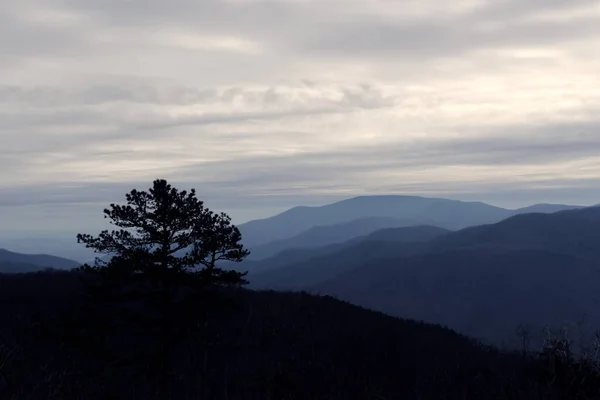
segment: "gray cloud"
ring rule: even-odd
[[[0,219],[23,229],[79,229],[85,224],[94,224],[104,204],[121,199],[131,187],[147,187],[154,178],[163,176],[182,186],[195,186],[208,202],[242,220],[265,215],[299,203],[316,204],[364,193],[410,193],[470,197],[500,203],[547,201],[591,202],[600,173],[600,84],[596,75],[600,67],[600,6],[586,0],[567,2],[556,0],[449,1],[442,6],[432,0],[372,0],[324,1],[143,0],[31,0],[0,3],[0,37],[11,38],[0,43]]]
[[[362,21],[342,24],[331,27],[332,33],[323,37],[320,30],[308,36],[304,46],[309,51],[316,51],[325,56],[329,54],[345,54],[351,57],[361,54],[379,53],[394,57],[399,53],[415,62],[422,62],[427,59],[433,59],[461,55],[478,49],[496,49],[515,46],[516,42],[520,46],[555,45],[574,40],[599,37],[600,29],[597,19],[590,19],[576,24],[566,21],[555,22],[515,23],[508,23],[500,28],[489,31],[480,31],[473,26],[477,21],[468,19],[459,24],[455,21],[449,22],[410,22],[402,23],[392,22],[385,24],[375,21]]]
[[[164,169],[164,174],[187,186],[194,184],[207,191],[211,197],[220,193],[235,197],[245,194],[251,196],[276,194],[280,191],[293,191],[305,184],[308,190],[335,190],[336,182],[346,184],[366,173],[376,173],[383,170],[396,170],[408,175],[416,171],[430,168],[460,166],[475,167],[483,165],[495,167],[512,166],[550,165],[594,156],[600,153],[600,124],[575,124],[533,128],[525,126],[504,127],[502,131],[514,130],[522,134],[521,138],[512,137],[504,138],[496,132],[496,137],[444,140],[427,143],[421,141],[405,144],[377,144],[336,151],[288,156],[265,156],[244,157],[234,162],[228,160],[193,164],[183,168]],[[116,183],[59,182],[55,184],[35,185],[0,191],[0,205],[33,205],[38,204],[104,202],[114,201],[115,195],[129,191],[133,185],[149,186],[150,181],[131,181]],[[115,160],[133,154],[126,151],[106,154]],[[486,182],[486,176],[481,176],[482,182]],[[394,185],[394,190],[399,190],[400,186]],[[563,179],[561,185],[568,181]]]
[[[117,102],[125,102],[162,105],[179,105],[204,104],[215,100],[219,98],[218,94],[214,88],[200,89],[188,87],[170,88],[166,91],[156,87],[138,85],[129,88],[115,85],[97,85],[70,90],[49,86],[28,88],[11,85],[0,86],[0,103],[9,103],[25,105],[40,108],[52,108],[70,106],[86,106]]]

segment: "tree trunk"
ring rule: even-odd
[[[159,399],[170,399],[169,390],[170,382],[172,374],[172,344],[173,342],[171,326],[172,296],[170,283],[168,277],[164,278],[163,285],[162,302],[160,343],[159,364],[158,372],[159,374]]]

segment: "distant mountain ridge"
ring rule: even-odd
[[[0,273],[33,272],[50,268],[55,269],[69,269],[76,268],[81,265],[79,262],[60,257],[44,254],[25,254],[13,252],[0,248]]]
[[[266,259],[255,261],[243,262],[237,269],[249,271],[250,283],[252,287],[273,289],[298,289],[333,276],[369,260],[392,256],[402,251],[412,251],[425,245],[429,241],[452,232],[442,228],[427,226],[413,226],[409,227],[388,228],[341,243],[310,249],[300,249],[288,250]]]
[[[330,244],[339,243],[374,232],[380,229],[407,226],[418,225],[418,222],[413,220],[402,220],[386,217],[367,217],[350,220],[352,221],[331,225],[321,225],[313,227],[299,234],[287,239],[278,240],[254,247],[250,256],[248,259],[264,259],[288,249],[298,249],[324,246]]]
[[[588,207],[584,206],[566,205],[556,204],[541,203],[525,207],[519,208],[514,210],[515,215],[527,213],[552,213],[561,211],[565,211],[584,208]]]
[[[246,244],[251,247],[276,240],[286,239],[301,233],[315,226],[331,225],[340,224],[363,218],[375,217],[407,220],[412,220],[415,225],[432,225],[452,229],[456,227],[442,226],[443,221],[437,221],[429,214],[435,214],[435,210],[441,202],[449,208],[458,207],[465,207],[467,203],[451,200],[429,198],[414,196],[361,196],[322,206],[314,207],[299,206],[266,219],[252,221],[238,226]],[[490,213],[497,214],[496,218],[501,218],[500,214],[505,215],[503,209],[474,202],[468,215],[477,214],[477,209],[484,208]],[[471,216],[464,216],[470,221],[453,224],[460,227],[464,224],[469,225],[469,223],[478,224],[480,221]]]
[[[470,250],[500,252],[538,250],[578,257],[586,257],[600,260],[600,207],[590,207],[581,209],[567,210],[549,214],[535,213],[516,215],[496,223],[471,227],[456,231],[450,231],[440,228],[427,226],[384,229],[334,246],[330,245],[312,249],[299,250],[293,260],[286,265],[281,254],[260,262],[268,263],[281,258],[277,265],[286,269],[285,273],[290,277],[287,285],[280,288],[299,288],[300,277],[305,271],[317,268],[324,270],[327,266],[342,260],[346,266],[368,261],[372,259],[417,256],[424,254],[435,254],[459,250]],[[269,275],[274,276],[284,271],[274,271],[257,277],[261,285],[270,279]],[[293,278],[292,270],[299,276]],[[320,280],[318,274],[314,278]],[[362,256],[369,254],[367,258]],[[278,277],[277,281],[282,282]]]
[[[440,227],[451,230],[456,230],[471,226],[494,223],[517,214],[533,212],[552,212],[584,207],[570,205],[538,204],[514,210],[510,210],[480,202],[472,202],[416,196],[392,195],[360,196],[321,206],[298,206],[268,218],[251,221],[238,225],[243,237],[243,242],[252,252],[250,260],[263,259],[274,255],[279,252],[299,248],[310,247],[314,248],[329,244],[338,243],[385,228],[426,225]],[[93,251],[77,244],[74,232],[72,236],[17,238],[5,237],[0,239],[0,247],[19,253],[46,253],[76,261],[93,263],[96,255]]]
[[[532,213],[516,215],[494,224],[471,227],[447,236],[434,239],[429,245],[428,251],[442,251],[463,248],[486,248],[506,250],[531,250],[535,249],[551,251],[557,253],[575,255],[581,257],[600,257],[600,207],[589,207],[584,209],[566,210],[548,214],[540,213]]]
[[[572,326],[584,315],[590,323],[600,321],[600,290],[600,207],[587,207],[555,212],[550,214],[534,213],[516,215],[496,223],[466,228],[462,230],[434,235],[428,240],[409,243],[387,239],[394,230],[377,231],[370,236],[381,240],[349,242],[326,254],[310,258],[306,253],[287,265],[283,264],[272,270],[249,276],[254,287],[281,290],[305,290],[332,295],[356,304],[397,316],[413,318],[443,324],[486,341],[515,340],[514,330],[521,323],[526,323],[538,333],[547,323],[555,327]],[[600,326],[584,328],[586,335]],[[313,249],[318,255],[322,249]]]
[[[39,237],[26,237],[0,238],[0,247],[16,253],[29,254],[37,253],[42,254],[50,254],[59,257],[81,262],[89,262],[94,260],[96,254],[90,249],[85,248],[82,244],[78,244],[75,233],[72,235],[62,235]]]
[[[479,202],[472,202],[415,196],[386,195],[384,196],[360,196],[321,206],[312,207],[302,206],[295,207],[269,218],[251,221],[237,226],[242,233],[244,245],[257,253],[250,258],[264,258],[286,249],[322,245],[350,239],[354,236],[369,233],[369,219],[374,227],[378,223],[396,224],[383,227],[430,225],[451,230],[459,230],[467,227],[495,223],[515,215],[533,212],[553,212],[580,208],[584,206],[552,204],[536,204],[527,207],[511,210]],[[359,230],[362,223],[366,224],[362,233],[354,235],[353,230]],[[333,236],[337,236],[335,240],[323,239],[327,237],[326,232]]]

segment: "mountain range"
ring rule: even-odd
[[[0,248],[0,273],[34,272],[49,269],[70,269],[78,267],[80,264],[79,262],[56,256],[44,254],[25,254],[13,252]]]
[[[511,210],[482,203],[412,196],[362,196],[319,207],[296,207],[267,219],[253,221],[239,226],[246,244],[254,254],[245,261],[227,266],[249,271],[250,287],[256,289],[299,290],[323,293],[392,315],[448,325],[462,333],[496,343],[509,340],[516,326],[525,323],[538,332],[546,324],[557,326],[572,324],[584,315],[600,320],[598,296],[600,255],[600,207],[542,204]],[[67,269],[77,267],[80,262],[61,257],[22,254],[1,250],[0,255],[0,272],[29,272],[48,268]]]
[[[600,206],[547,213],[519,214],[499,222],[451,231],[430,227],[415,227],[386,229],[339,244],[295,251],[293,259],[286,263],[283,254],[263,260],[240,265],[241,269],[247,268],[252,286],[259,289],[302,290],[327,294],[392,315],[448,325],[460,332],[495,344],[515,340],[514,330],[523,323],[537,334],[548,324],[554,327],[573,326],[585,316],[589,325],[583,329],[588,335],[600,327],[600,290]],[[259,262],[263,262],[263,268],[252,268]]]
[[[318,279],[330,275],[336,271],[336,266],[343,268],[348,268],[352,265],[383,256],[396,253],[400,247],[411,249],[429,240],[445,234],[452,231],[441,228],[423,225],[419,226],[380,229],[367,235],[359,236],[344,242],[309,248],[296,248],[288,249],[266,259],[245,261],[237,266],[229,265],[239,270],[248,270],[253,285],[262,285],[266,282],[272,282],[276,276],[278,280],[284,279],[280,275],[286,275],[294,271],[301,271],[305,278],[312,270]],[[295,280],[294,285],[299,287],[299,281]],[[286,285],[286,290],[292,286]],[[293,276],[298,280],[297,274]]]
[[[312,227],[296,235],[289,238],[274,241],[264,244],[255,246],[251,248],[251,254],[248,260],[264,259],[279,253],[288,249],[297,248],[309,248],[322,246],[327,244],[344,242],[352,238],[368,234],[381,229],[395,227],[419,225],[418,220],[400,220],[389,217],[366,217],[351,220],[347,222],[331,225],[321,225]]]
[[[71,235],[60,234],[55,236],[13,237],[0,237],[0,247],[14,252],[26,254],[32,254],[36,253],[49,254],[83,263],[93,261],[96,255],[93,250],[86,248],[77,242],[76,237],[76,232]]]
[[[448,229],[459,229],[463,227],[497,222],[513,215],[529,212],[551,212],[582,207],[570,205],[539,204],[515,210],[510,210],[479,202],[471,202],[414,196],[386,195],[388,196],[361,196],[318,207],[300,206],[266,219],[252,221],[238,226],[243,235],[243,243],[252,250],[248,261],[265,260],[276,256],[280,260],[274,264],[288,263],[295,260],[298,252],[303,249],[315,249],[327,245],[340,244],[386,228],[408,227],[425,225]],[[60,236],[44,238],[4,238],[0,240],[0,247],[24,254],[30,254],[43,252],[80,263],[93,262],[95,255],[92,251],[77,243],[75,239]],[[0,271],[27,271],[47,267],[36,262],[29,266],[14,265],[8,266],[8,260],[3,260],[5,266]],[[270,260],[255,267],[256,271],[270,268],[275,260]],[[68,262],[59,265],[73,265]]]
[[[413,196],[385,195],[387,196],[361,196],[318,207],[296,207],[269,218],[251,221],[238,226],[243,236],[243,243],[255,253],[254,259],[264,258],[291,247],[309,247],[340,242],[375,231],[382,228],[393,227],[428,225],[452,230],[456,230],[471,226],[495,223],[515,215],[536,212],[546,213],[583,207],[571,205],[538,204],[519,209],[511,210],[479,202],[469,202],[454,200]]]

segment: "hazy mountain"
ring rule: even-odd
[[[567,205],[555,204],[548,204],[545,203],[541,204],[537,204],[521,208],[514,210],[514,214],[533,213],[553,213],[555,212],[569,210],[585,208],[584,206]]]
[[[270,257],[285,250],[317,247],[321,247],[330,244],[344,242],[356,237],[362,236],[381,229],[386,228],[405,226],[418,225],[417,221],[407,220],[399,220],[387,217],[368,217],[366,218],[361,218],[338,224],[322,226],[316,226],[290,238],[271,242],[266,244],[253,247],[249,259],[255,260]]]
[[[515,215],[497,223],[470,227],[454,232],[432,227],[417,227],[379,230],[367,236],[357,238],[335,246],[331,245],[313,249],[288,251],[254,264],[242,264],[242,268],[252,271],[262,272],[266,269],[283,269],[280,271],[271,271],[254,277],[254,282],[260,286],[283,289],[290,288],[300,288],[307,284],[315,284],[323,279],[322,275],[329,277],[333,274],[372,259],[388,257],[402,257],[460,249],[479,250],[545,250],[579,257],[588,256],[600,258],[600,207],[589,207],[573,210],[562,211],[550,214],[536,213]]]
[[[495,224],[472,227],[438,238],[429,243],[426,251],[431,252],[465,248],[514,250],[518,249],[527,250],[538,249],[581,257],[585,256],[600,257],[600,207],[591,207],[581,209],[564,211],[548,214],[536,213],[517,215]]]
[[[351,246],[342,247],[327,255],[302,262],[279,265],[277,269],[250,276],[255,287],[301,290],[308,289],[334,295],[346,300],[398,316],[403,316],[444,324],[476,337],[495,341],[515,339],[514,330],[521,322],[539,331],[547,323],[553,325],[573,324],[586,313],[590,321],[600,321],[600,248],[600,206],[548,214],[526,214],[514,216],[498,223],[468,228],[436,236],[427,241],[412,243],[384,240],[390,237],[386,232],[376,232],[371,236],[385,239],[361,241]]]
[[[404,221],[410,221],[412,225],[431,225],[453,230],[460,229],[471,226],[494,223],[514,215],[528,212],[527,209],[510,210],[479,202],[471,202],[414,196],[388,195],[384,196],[361,196],[322,206],[312,207],[303,206],[294,208],[269,218],[251,221],[239,226],[244,238],[244,243],[252,249],[259,245],[291,238],[315,227],[342,224],[358,219],[371,218],[389,218]],[[547,212],[573,208],[578,206],[560,205],[534,205],[531,209]]]
[[[361,241],[366,241],[401,242],[406,243],[427,242],[453,231],[433,226],[424,226],[413,226],[401,228],[386,228],[375,231],[370,234],[348,242],[348,245]]]
[[[41,267],[37,265],[31,264],[14,262],[6,261],[0,261],[0,274],[6,274],[25,273],[42,271],[48,268]]]
[[[456,229],[468,226],[497,222],[512,215],[528,212],[551,212],[582,207],[567,205],[539,204],[515,210],[508,210],[478,202],[468,202],[412,196],[362,196],[319,207],[296,207],[281,214],[261,220],[255,220],[238,226],[243,234],[243,241],[253,252],[250,259],[266,258],[282,251],[294,248],[323,246],[332,243],[337,243],[387,227],[419,225],[430,225]],[[19,253],[43,253],[78,261],[93,263],[96,253],[77,243],[74,232],[72,236],[61,234],[50,237],[0,237],[0,247]]]
[[[41,253],[48,254],[81,262],[86,262],[93,261],[95,255],[93,250],[85,248],[84,244],[78,244],[74,233],[73,236],[58,235],[54,237],[36,237],[0,238],[0,247],[18,253]]]
[[[238,268],[249,271],[249,277],[252,287],[275,289],[299,289],[318,282],[361,264],[369,260],[384,257],[388,257],[405,252],[414,251],[428,241],[451,232],[442,228],[427,226],[415,226],[380,230],[368,235],[362,236],[340,244],[330,245],[313,249],[298,249],[285,251],[265,260],[242,262]]]
[[[45,254],[25,254],[9,251],[4,249],[0,249],[0,272],[4,273],[23,272],[29,272],[41,270],[48,268],[59,269],[69,269],[78,267],[80,263],[72,260]]]
[[[395,316],[417,319],[446,325],[461,332],[489,342],[518,345],[519,341],[514,331],[521,323],[539,338],[544,327],[548,324],[553,328],[569,327],[574,332],[578,320],[585,316],[587,323],[581,328],[589,340],[592,332],[600,328],[600,290],[600,270],[597,262],[587,259],[540,250],[486,251],[478,250],[457,250],[410,257],[371,261],[307,289],[330,295]]]

